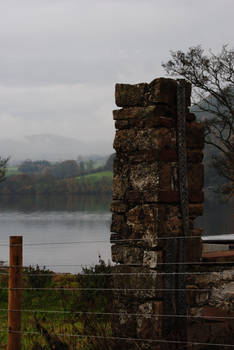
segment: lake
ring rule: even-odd
[[[1,233],[0,244],[8,243],[9,235],[22,235],[24,240],[24,265],[35,264],[49,266],[52,270],[64,272],[76,272],[81,270],[81,266],[70,266],[73,265],[88,265],[97,263],[100,257],[107,262],[110,257],[110,230],[111,214],[109,210],[111,199],[110,197],[74,197],[70,198],[62,197],[25,197],[19,196],[15,197],[0,198],[0,231]],[[8,261],[8,247],[4,246],[0,246],[0,260]],[[27,246],[27,244],[34,243],[64,243],[66,244],[33,245]],[[68,242],[89,241],[93,243],[70,243]]]
[[[55,271],[68,272],[78,272],[82,268],[78,265],[94,264],[98,262],[99,255],[107,262],[111,256],[109,238],[110,240],[110,232],[111,214],[109,210],[111,200],[110,196],[99,197],[97,196],[51,197],[37,196],[39,197],[10,196],[8,197],[0,197],[0,244],[8,244],[9,235],[23,235],[25,244],[24,249],[24,265],[45,265]],[[233,232],[232,211],[232,205],[222,205],[217,203],[211,206],[208,202],[205,207],[204,216],[197,220],[197,226],[204,229],[204,235],[213,235]],[[0,260],[8,261],[8,246],[0,246]],[[27,243],[65,243],[67,244],[32,245],[27,246]],[[68,243],[80,241],[90,241],[93,243]]]

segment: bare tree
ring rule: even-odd
[[[0,183],[5,180],[5,176],[7,164],[9,160],[9,158],[4,158],[0,157]]]
[[[220,53],[214,54],[211,50],[206,54],[203,49],[199,46],[192,47],[185,53],[181,51],[171,51],[171,58],[168,62],[161,64],[167,73],[172,76],[179,76],[184,78],[192,84],[193,88],[193,105],[196,106],[196,112],[203,113],[206,127],[205,139],[206,143],[216,148],[218,152],[214,159],[213,165],[215,166],[219,173],[233,184],[234,180],[234,141],[233,137],[234,123],[234,51],[228,45],[224,45]],[[229,186],[231,192],[232,187]]]

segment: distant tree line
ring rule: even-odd
[[[83,177],[85,175],[108,170],[112,170],[114,155],[111,155],[104,166],[95,169],[92,161],[84,162],[82,161],[78,163],[74,160],[67,160],[62,162],[58,162],[54,164],[44,160],[40,161],[36,161],[26,160],[20,165],[18,169],[23,174],[9,176],[6,181],[0,183],[0,195],[59,195],[66,195],[77,194],[81,195],[94,194],[111,194],[112,188],[112,179],[108,177],[96,178],[95,177],[89,178]]]
[[[24,174],[37,174],[51,176],[57,178],[61,178],[76,177],[90,174],[101,171],[109,170],[111,171],[113,166],[113,162],[114,154],[108,158],[108,159],[105,165],[97,168],[94,167],[94,160],[89,160],[86,162],[82,160],[67,160],[60,162],[52,163],[48,161],[44,160],[33,161],[31,160],[26,160],[18,167],[18,171],[22,172]]]
[[[52,176],[44,174],[38,175],[21,174],[19,175],[11,176],[4,182],[0,183],[0,195],[68,195],[77,194],[81,195],[92,194],[110,194],[112,190],[112,179],[107,177],[97,178],[88,178],[82,177],[80,178],[72,177],[60,179],[57,179]]]

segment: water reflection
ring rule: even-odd
[[[62,242],[67,243],[62,245],[24,246],[24,264],[55,265],[80,265],[97,263],[99,254],[106,262],[110,257],[110,226],[111,214],[109,210],[111,197],[39,197],[19,197],[6,197],[0,199],[0,220],[1,234],[0,243],[7,243],[9,235],[15,235],[19,234],[24,236],[24,243],[41,243]],[[65,267],[57,266],[51,268],[56,271],[65,271],[76,272],[80,270],[80,267],[70,266]],[[8,247],[0,246],[0,260],[4,260],[8,261]],[[69,244],[69,242],[77,242],[79,241],[91,241],[95,243],[77,244],[78,243]]]
[[[0,212],[9,211],[21,211],[30,213],[36,211],[90,211],[105,211],[103,212],[109,211],[110,204],[111,200],[111,196],[91,196],[93,195],[85,196],[22,196],[0,196]]]

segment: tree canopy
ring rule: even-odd
[[[214,54],[210,49],[207,54],[201,46],[190,47],[186,53],[180,50],[176,51],[171,51],[171,58],[168,62],[161,64],[169,75],[183,77],[193,85],[193,93],[192,100],[197,112],[203,115],[206,128],[205,141],[218,151],[214,157],[213,162],[214,167],[218,170],[219,174],[224,177],[229,181],[229,185],[225,187],[226,192],[231,193],[234,180],[234,137],[233,133],[234,129],[234,50],[227,45],[224,45],[220,53]]]
[[[7,164],[9,160],[9,158],[4,158],[0,157],[0,182],[1,182],[5,180],[5,176]]]

